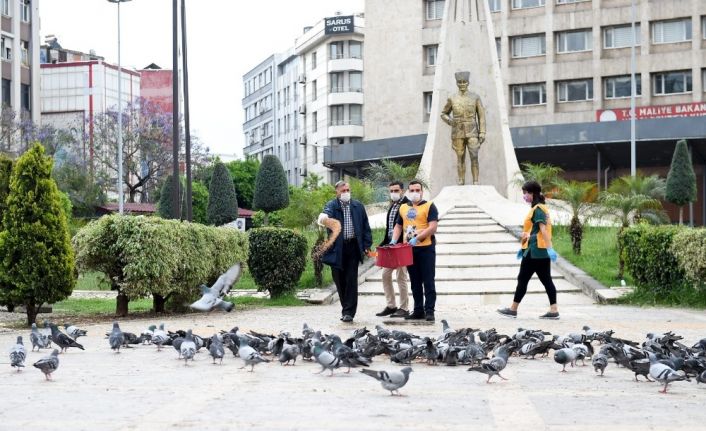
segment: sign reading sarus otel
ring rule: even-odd
[[[340,16],[325,18],[325,35],[333,34],[354,33],[354,15],[349,16]]]

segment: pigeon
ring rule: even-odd
[[[67,351],[69,347],[76,347],[82,350],[85,350],[83,346],[67,335],[59,331],[58,327],[54,324],[49,324],[52,335],[52,340],[56,345],[60,347],[61,351],[63,352]]]
[[[594,371],[597,372],[600,370],[600,376],[603,376],[606,366],[607,368],[608,362],[608,358],[605,354],[599,353],[595,355],[594,355],[592,359],[592,364],[594,368]]]
[[[666,365],[657,361],[655,354],[649,353],[650,367],[649,373],[655,380],[664,384],[664,389],[658,392],[666,393],[668,384],[675,381],[690,381],[690,379],[684,375],[677,372],[673,369]]]
[[[573,367],[575,363],[577,355],[575,350],[571,348],[562,348],[554,353],[554,358],[555,362],[563,365],[561,372],[566,372],[565,368],[568,363]]]
[[[362,355],[357,351],[343,344],[338,336],[334,335],[331,337],[333,344],[333,348],[332,352],[339,360],[340,358],[342,364],[348,367],[347,373],[349,373],[351,368],[354,368],[358,366],[362,366],[366,367],[369,366],[370,360]]]
[[[45,375],[46,380],[51,380],[51,376],[54,371],[58,368],[59,364],[59,357],[58,359],[59,350],[55,349],[50,355],[43,358],[32,365],[42,371]]]
[[[508,380],[499,374],[506,366],[509,355],[509,350],[504,346],[497,349],[494,357],[488,361],[483,363],[479,366],[469,368],[468,371],[473,371],[482,373],[488,375],[486,383],[490,383],[491,378],[496,375],[502,379]]]
[[[255,365],[259,363],[266,362],[270,362],[270,360],[265,358],[256,350],[248,344],[248,339],[243,336],[240,340],[240,346],[238,350],[238,354],[244,363],[243,367],[240,367],[240,369],[244,368],[247,366],[251,366],[250,372],[253,372]]]
[[[221,364],[225,353],[224,347],[222,342],[219,336],[216,334],[211,337],[211,341],[209,347],[209,352],[213,359],[213,364],[215,364],[217,359],[219,359]]]
[[[188,360],[192,360],[192,363],[196,352],[196,344],[195,344],[191,329],[189,329],[186,334],[186,336],[181,343],[180,348],[180,355],[185,361],[185,367],[188,363]]]
[[[140,338],[142,344],[150,344],[152,341],[152,337],[156,329],[156,325],[151,325],[141,333]]]
[[[696,379],[697,383],[706,383],[706,370],[699,374]]]
[[[426,344],[424,352],[424,357],[426,358],[427,364],[436,365],[439,357],[439,352],[436,345],[433,343],[429,337],[426,337]]]
[[[317,340],[314,344],[314,349],[313,351],[316,361],[321,365],[322,369],[315,374],[319,374],[326,370],[330,370],[331,372],[330,376],[333,376],[333,369],[340,367],[342,361],[331,353],[324,349],[322,344]]]
[[[26,357],[27,353],[25,348],[23,344],[22,336],[18,336],[16,344],[11,348],[9,355],[10,359],[11,367],[15,368],[19,373],[23,367],[24,368],[24,364]]]
[[[120,347],[125,343],[125,338],[117,322],[113,322],[113,328],[110,334],[109,339],[109,343],[112,350],[116,353],[120,353]]]
[[[200,299],[189,306],[196,311],[211,311],[217,308],[229,312],[233,310],[235,306],[232,302],[223,301],[223,297],[229,292],[231,288],[238,280],[242,272],[240,263],[237,263],[228,269],[225,273],[221,275],[211,287],[204,285],[200,285],[202,296]]]
[[[390,391],[390,395],[394,396],[396,391],[400,397],[399,389],[406,385],[409,379],[409,375],[413,371],[411,367],[405,367],[399,370],[387,371],[377,371],[369,369],[362,369],[360,372],[373,378],[379,381],[384,389]]]
[[[164,323],[161,323],[158,329],[154,329],[151,340],[153,344],[157,345],[158,351],[161,351],[162,346],[170,339],[164,329]]]
[[[292,365],[296,365],[296,360],[301,351],[301,350],[298,344],[284,344],[277,360],[283,365],[289,365],[289,361],[294,361]]]
[[[88,331],[80,329],[75,326],[71,324],[64,324],[64,327],[66,332],[69,336],[75,340],[76,340],[81,336],[86,336]]]
[[[43,334],[39,332],[36,323],[32,323],[32,327],[30,335],[30,340],[32,344],[32,350],[33,352],[36,346],[38,351],[41,348],[46,348],[50,347],[51,343],[51,338],[47,337]]]

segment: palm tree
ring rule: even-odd
[[[383,159],[378,163],[371,163],[366,170],[366,178],[376,183],[382,183],[386,185],[393,181],[401,181],[407,183],[415,179],[419,181],[425,189],[429,185],[425,182],[423,172],[420,171],[418,162],[414,162],[406,165],[401,163],[396,162],[390,159]]]
[[[641,195],[659,201],[665,199],[666,187],[666,180],[656,175],[646,176],[638,172],[636,176],[624,176],[614,179],[609,186],[607,191],[625,196],[636,195]],[[661,202],[658,208],[643,208],[635,208],[631,215],[636,223],[644,218],[650,223],[655,224],[660,224],[668,220],[662,209]]]
[[[580,217],[587,217],[586,210],[595,197],[594,192],[596,185],[590,182],[570,181],[560,180],[557,184],[557,198],[564,201],[567,210],[571,212],[572,216],[569,230],[571,238],[573,252],[577,255],[581,255],[581,243],[583,235],[583,226]]]
[[[513,181],[516,186],[521,187],[525,181],[535,181],[541,185],[545,195],[550,196],[560,180],[559,175],[563,172],[562,168],[545,163],[540,163],[536,164],[529,162],[523,162],[521,165],[521,172],[517,173]]]

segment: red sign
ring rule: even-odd
[[[670,105],[650,106],[636,107],[636,119],[650,119],[680,117],[693,117],[706,115],[706,102],[696,102],[690,103]],[[630,120],[630,108],[622,108],[618,109],[596,110],[596,120],[599,122],[614,121],[623,121]]]

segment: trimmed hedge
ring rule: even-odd
[[[696,285],[706,286],[706,228],[684,228],[674,236],[670,250],[676,257],[680,268],[683,272],[687,280]]]
[[[230,173],[224,164],[219,162],[215,164],[214,170],[209,187],[207,213],[208,223],[214,225],[218,226],[229,223],[238,218],[238,206],[235,188]]]
[[[248,265],[250,272],[260,291],[268,291],[272,298],[283,296],[295,290],[306,265],[307,245],[306,238],[299,232],[288,229],[268,227],[249,230],[250,252],[248,260]]]
[[[102,217],[81,229],[73,239],[79,269],[83,271],[89,270],[102,271],[112,280],[112,288],[132,299],[154,295],[192,298],[198,295],[198,286],[203,283],[209,284],[236,262],[245,262],[248,254],[248,244],[247,235],[234,229],[214,227],[152,217],[111,215]]]
[[[622,254],[625,261],[626,267],[633,277],[638,287],[648,289],[658,294],[665,293],[685,281],[684,274],[675,255],[672,251],[673,239],[684,229],[677,226],[662,225],[658,226],[641,224],[625,229],[620,236],[620,240],[622,244]]]
[[[289,205],[289,189],[286,175],[279,159],[273,155],[267,155],[263,159],[256,177],[253,205],[255,210],[261,210],[266,213],[270,213],[285,208]]]

